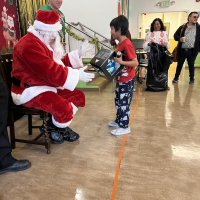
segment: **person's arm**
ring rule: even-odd
[[[165,30],[164,32],[164,45],[168,50],[170,47],[170,45],[168,37],[168,34]]]
[[[48,56],[49,52],[40,42],[35,42],[34,44],[30,42],[27,42],[25,46],[19,47],[13,51],[16,51],[16,55],[21,59],[26,66],[27,70],[31,70],[34,74],[43,79],[53,87],[63,87],[66,89],[73,91],[78,83],[79,79],[79,72],[77,69],[73,69],[70,67],[63,67],[63,66],[56,63],[49,55]]]
[[[199,37],[199,39],[198,48],[200,53],[200,25],[199,24],[197,25],[198,31],[198,36],[195,38]]]
[[[75,69],[79,69],[79,68],[83,67],[83,63],[81,58],[79,56],[78,50],[73,50],[75,51],[72,51],[68,53],[62,58],[62,62],[63,62],[65,66],[67,66],[71,67]]]
[[[133,59],[129,61],[123,61],[122,58],[123,57],[117,58],[118,57],[114,58],[116,62],[117,62],[122,65],[132,67],[137,67],[138,66],[138,62],[137,58]]]
[[[174,40],[176,41],[180,41],[181,35],[180,37],[182,27],[183,27],[183,25],[179,27],[175,33],[174,34]]]
[[[146,35],[143,45],[143,49],[146,51],[149,51],[150,49],[149,45],[147,45],[151,42],[150,39],[150,33],[149,31]]]
[[[65,55],[62,59],[62,60],[66,66],[66,64],[68,65],[73,67],[71,68],[78,69],[83,67],[82,56],[87,52],[93,50],[93,47],[86,39],[79,48],[79,49],[72,51]]]
[[[134,47],[133,47],[132,43],[130,44],[126,44],[123,51],[124,51],[125,57],[127,58],[125,62],[125,60],[123,60],[123,56],[122,56],[118,58],[116,56],[115,61],[122,65],[130,67],[136,67],[138,66],[138,62]]]

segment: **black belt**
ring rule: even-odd
[[[188,51],[195,49],[193,48],[182,48],[183,50]]]
[[[12,82],[14,85],[19,87],[21,84],[21,80],[18,79],[14,77],[12,77]],[[24,83],[24,87],[27,88],[31,87],[32,86],[26,83]]]

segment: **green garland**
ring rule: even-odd
[[[66,33],[68,33],[68,35],[75,39],[75,40],[84,42],[85,40],[86,39],[79,36],[75,33],[71,31],[69,26],[64,28],[66,29]],[[89,40],[90,45],[91,44],[94,44],[98,52],[100,50],[99,39],[97,37],[93,37],[93,38]]]
[[[90,40],[89,39],[89,43],[94,44],[98,52],[100,49],[99,41],[97,37],[95,37],[93,38]]]

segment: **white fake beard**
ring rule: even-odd
[[[59,32],[41,32],[39,33],[43,36],[44,40],[44,43],[48,46],[49,46],[53,49],[54,53],[54,58],[57,59],[61,59],[64,55],[64,49],[61,43],[59,34],[57,33]]]
[[[64,55],[64,49],[62,43],[61,45],[60,37],[58,34],[54,42],[55,43],[53,43],[50,45],[54,51],[54,55],[56,59],[61,59]]]

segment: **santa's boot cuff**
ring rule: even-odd
[[[59,128],[65,128],[69,126],[71,124],[72,120],[69,121],[64,123],[61,123],[55,120],[54,116],[52,116],[52,121],[55,126]]]

